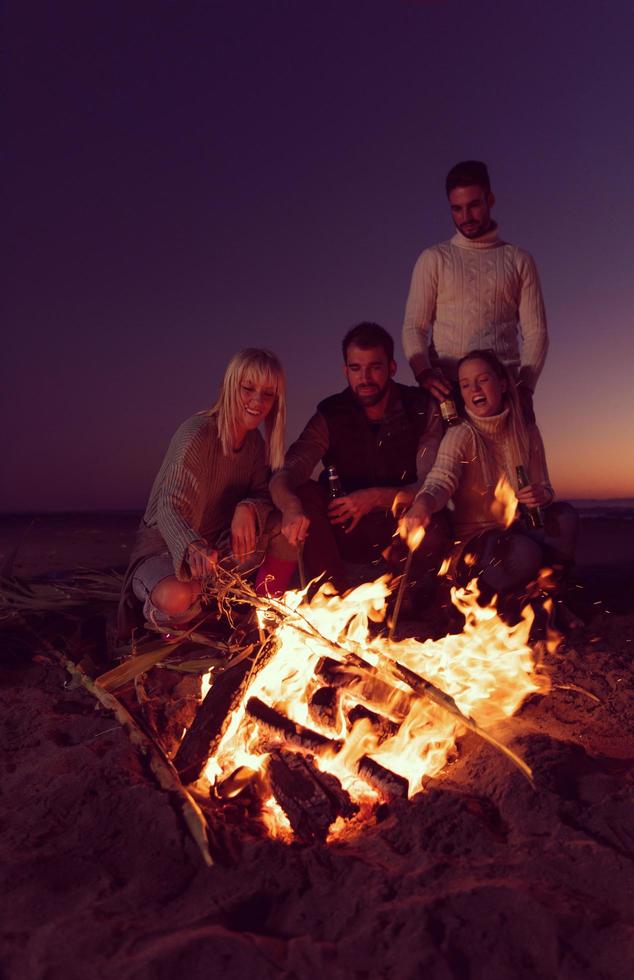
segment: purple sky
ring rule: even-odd
[[[400,329],[411,269],[421,249],[452,234],[443,188],[445,172],[459,159],[481,158],[489,162],[501,234],[532,252],[540,270],[551,328],[551,349],[535,402],[556,489],[573,496],[634,496],[634,305],[632,179],[634,146],[632,48],[634,9],[630,2],[408,0],[193,2],[187,0],[12,2],[5,6],[7,128],[5,337],[2,387],[8,434],[0,492],[0,511],[142,508],[169,437],[185,416],[212,403],[226,361],[237,348],[268,345],[283,357],[289,381],[289,438],[294,438],[320,398],[342,386],[339,341],[346,328],[362,319],[378,320],[395,334],[400,364],[399,380],[412,380],[400,348]]]

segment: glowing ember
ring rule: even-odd
[[[388,783],[410,796],[420,790],[423,778],[437,774],[453,754],[456,738],[466,730],[455,708],[484,729],[513,714],[529,694],[548,690],[548,679],[537,673],[532,652],[527,642],[533,612],[528,609],[520,624],[509,628],[492,608],[480,608],[476,591],[453,590],[452,599],[466,617],[464,632],[435,641],[405,639],[398,642],[370,634],[368,621],[379,622],[384,618],[389,579],[385,577],[340,596],[323,587],[309,605],[301,592],[290,592],[283,598],[288,614],[275,630],[274,652],[250,682],[213,756],[206,765],[205,778],[220,788],[229,777],[240,782],[240,773],[262,773],[265,786],[269,753],[284,745],[311,756],[318,771],[335,775],[362,815],[380,799],[391,796]],[[288,819],[272,795],[263,804],[265,824],[272,835],[290,836]],[[345,823],[341,818],[330,829],[330,837]]]

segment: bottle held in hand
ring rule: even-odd
[[[455,403],[452,397],[448,396],[439,405],[439,410],[443,421],[448,428],[456,425],[460,422]]]
[[[520,510],[524,521],[529,528],[536,529],[544,528],[544,521],[542,512],[539,506],[533,507],[529,507],[520,503]],[[526,474],[524,467],[521,465],[516,467],[518,489],[522,489],[530,484]]]
[[[339,498],[346,496],[346,491],[343,489],[336,467],[333,465],[327,467],[328,483],[328,494],[331,501],[337,500]],[[350,518],[339,525],[345,531],[351,523]]]
[[[333,465],[327,467],[328,487],[329,500],[335,500],[340,497],[345,496],[345,492],[342,486],[336,467]]]

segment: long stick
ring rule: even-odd
[[[408,584],[413,556],[413,549],[410,547],[407,557],[403,574],[400,583],[391,624],[388,635],[390,641],[393,639],[397,624],[404,595]]]
[[[146,734],[133,717],[115,696],[103,689],[88,676],[81,668],[42,637],[34,634],[45,647],[65,668],[78,681],[108,710],[112,711],[116,719],[126,731],[131,741],[147,759],[151,769],[162,789],[176,794],[179,798],[185,822],[201,854],[204,863],[209,867],[215,865],[209,847],[210,828],[203,812],[193,797],[182,784],[173,764],[165,757],[151,738]]]
[[[304,590],[307,584],[304,561],[304,557],[303,553],[304,545],[304,541],[298,541],[297,546],[297,557],[300,588]]]

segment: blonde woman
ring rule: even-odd
[[[174,434],[153,485],[128,568],[119,611],[118,635],[123,639],[139,621],[141,608],[146,622],[163,631],[186,624],[199,614],[202,584],[221,560],[245,574],[261,565],[267,553],[266,571],[271,588],[284,591],[295,567],[294,551],[279,532],[279,515],[273,509],[267,489],[271,471],[283,463],[285,412],[285,382],[282,368],[276,356],[267,350],[248,348],[234,355],[227,368],[215,406],[188,418]]]
[[[467,577],[477,574],[480,582],[496,593],[515,593],[534,578],[544,565],[567,567],[573,561],[578,520],[575,510],[568,503],[553,503],[555,495],[550,483],[541,435],[536,425],[525,421],[513,379],[492,350],[473,350],[458,362],[458,382],[466,417],[464,421],[447,431],[440,445],[436,460],[403,521],[406,530],[428,525],[432,515],[453,499],[453,519],[456,541],[454,568],[458,581],[464,585]],[[545,528],[531,529],[520,517],[505,531],[502,521],[502,509],[495,499],[495,489],[501,477],[511,486],[521,508],[540,508],[544,511]],[[524,466],[529,481],[527,487],[518,488],[516,467]]]

